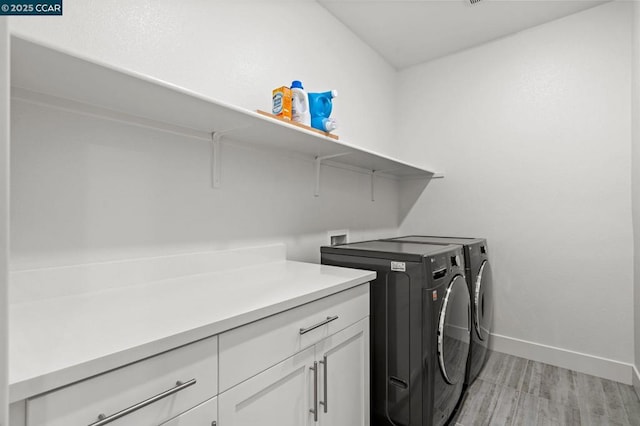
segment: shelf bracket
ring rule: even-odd
[[[374,202],[375,202],[375,174],[380,171],[372,170],[371,173],[370,178],[371,186],[370,184],[371,194],[371,201]]]
[[[211,135],[211,186],[215,189],[220,188],[221,182],[221,165],[220,144],[222,136],[222,132],[213,132]]]
[[[321,165],[322,161],[350,154],[349,152],[345,152],[347,153],[342,153],[324,156],[320,157],[321,156],[315,157],[316,178],[315,185],[315,197],[319,197],[320,191],[320,173]]]

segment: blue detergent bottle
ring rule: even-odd
[[[337,124],[334,119],[330,118],[332,110],[332,99],[337,96],[337,89],[325,92],[317,93],[308,93],[311,117],[311,125],[312,127],[325,132],[331,132],[337,128]]]

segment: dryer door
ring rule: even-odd
[[[447,288],[439,317],[438,330],[438,354],[440,367],[445,380],[452,385],[464,379],[469,350],[470,338],[470,300],[468,288],[465,278],[461,275],[456,275]]]
[[[482,341],[487,340],[491,329],[493,309],[492,296],[492,274],[490,265],[488,260],[484,260],[474,283],[474,308],[475,313],[474,322],[474,328],[477,335]]]

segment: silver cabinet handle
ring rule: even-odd
[[[175,387],[172,388],[138,403],[111,415],[107,416],[101,413],[98,417],[98,421],[90,424],[89,426],[101,426],[105,425],[145,407],[182,390],[195,384],[196,384],[196,379],[194,378],[186,382],[178,381]]]
[[[318,369],[317,365],[318,363],[314,361],[314,366],[309,368],[314,372],[314,387],[313,385],[314,393],[314,404],[313,408],[309,410],[310,412],[314,414],[314,422],[318,422],[318,393],[317,389]]]
[[[327,357],[325,354],[323,357],[323,361],[318,362],[324,366],[324,401],[319,402],[324,408],[324,413],[328,413],[328,391],[327,387],[328,381],[328,368]]]
[[[336,315],[332,317],[328,317],[324,320],[314,325],[307,328],[300,328],[299,333],[301,335],[305,334],[315,329],[334,321],[340,317]]]

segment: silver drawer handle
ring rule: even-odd
[[[327,355],[324,355],[322,361],[318,362],[324,366],[324,401],[320,401],[320,405],[323,405],[324,409],[324,413],[328,413],[328,387],[327,389],[328,381],[328,368]]]
[[[129,407],[111,415],[107,416],[101,413],[98,417],[98,421],[90,424],[89,426],[100,426],[105,425],[134,412],[140,409],[178,392],[197,383],[195,378],[194,378],[186,382],[178,381],[175,387],[172,388]]]
[[[314,391],[314,403],[313,408],[309,410],[314,416],[314,422],[318,422],[318,366],[318,362],[314,360],[314,366],[309,368],[314,372],[314,383],[313,387]]]
[[[301,335],[305,334],[313,330],[329,323],[339,318],[337,315],[332,317],[328,317],[324,320],[310,327],[306,328],[300,328],[299,333]]]

